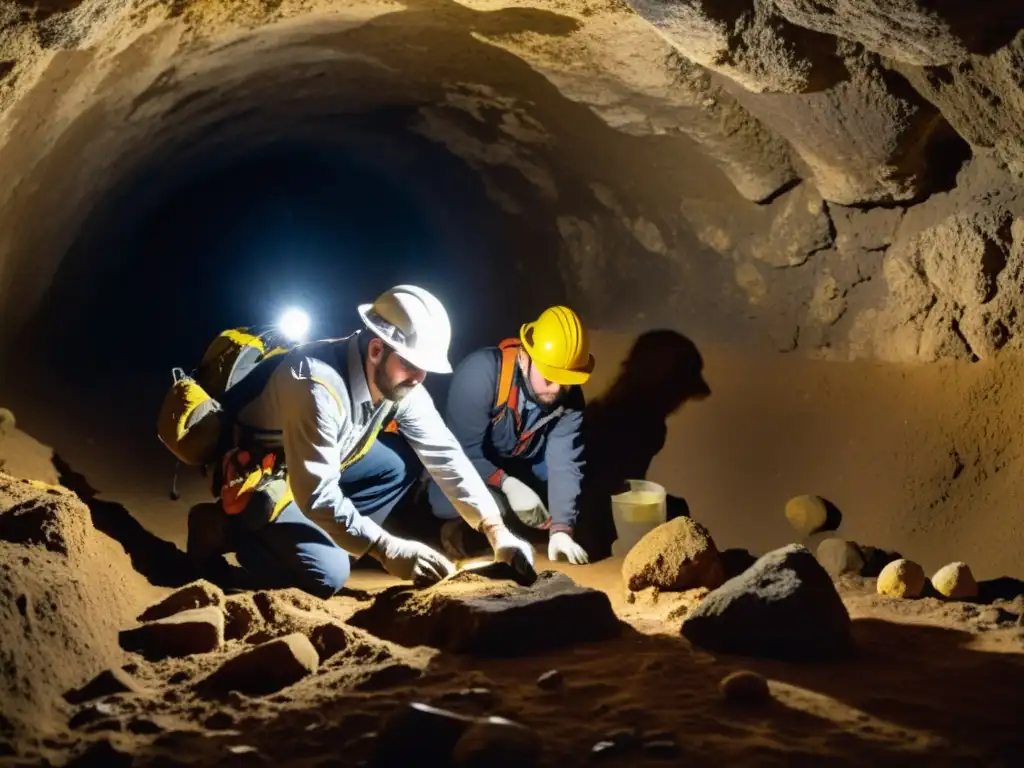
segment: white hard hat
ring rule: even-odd
[[[358,311],[365,325],[408,362],[425,371],[437,373],[452,373],[452,367],[447,357],[451,336],[451,328],[448,316],[441,302],[428,291],[414,285],[398,285],[381,294],[372,304],[359,305]]]

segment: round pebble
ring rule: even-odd
[[[913,598],[918,597],[922,594],[926,582],[926,578],[922,567],[915,562],[905,559],[898,559],[885,566],[879,574],[876,587],[878,594],[892,597],[905,598]]]
[[[722,679],[719,688],[727,703],[745,706],[759,705],[770,700],[771,694],[766,679],[758,673],[746,670],[739,670],[729,674]]]

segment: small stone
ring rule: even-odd
[[[953,562],[937,570],[931,580],[932,586],[942,595],[951,599],[971,599],[978,596],[979,588],[970,568],[965,562]]]
[[[139,653],[149,660],[158,660],[170,657],[180,657],[210,652],[221,647],[224,642],[224,614],[219,608],[206,607],[179,613],[132,629],[120,631],[119,638],[121,647],[128,651]]]
[[[233,690],[252,695],[264,695],[277,692],[297,682],[304,677],[316,671],[319,665],[319,658],[315,648],[304,634],[292,633],[241,653],[227,660],[223,665],[197,684],[197,690],[204,695],[223,695]]]
[[[531,768],[539,764],[542,748],[541,738],[534,730],[501,717],[489,717],[470,726],[459,739],[454,748],[451,764],[454,768]]]
[[[596,760],[605,759],[619,754],[623,751],[621,747],[612,741],[606,740],[602,740],[593,745],[591,749],[591,757]]]
[[[824,528],[828,519],[828,511],[823,499],[813,495],[802,495],[790,499],[785,506],[785,516],[794,529],[804,537],[810,536]]]
[[[106,696],[121,693],[132,693],[143,694],[147,693],[146,689],[133,679],[130,674],[118,668],[105,670],[83,686],[65,693],[64,697],[67,702],[73,704],[79,704]]]
[[[876,587],[878,594],[898,598],[915,598],[921,595],[925,586],[926,578],[922,567],[915,562],[905,559],[898,559],[885,566],[879,574]]]
[[[865,562],[858,546],[853,542],[837,538],[829,538],[819,544],[816,554],[818,561],[834,580],[845,574],[860,574],[864,567]]]
[[[178,589],[161,601],[147,608],[137,619],[141,622],[148,622],[166,618],[185,611],[211,606],[220,607],[224,605],[225,599],[223,591],[218,587],[206,581],[197,581]]]
[[[474,718],[463,716],[451,711],[416,702],[397,710],[387,717],[379,733],[374,754],[373,764],[379,768],[407,768],[412,765],[448,765],[456,743],[475,721]]]
[[[549,691],[560,689],[564,686],[564,676],[559,670],[553,669],[541,674],[537,679],[537,684],[541,689]]]
[[[771,694],[766,679],[761,675],[755,672],[744,670],[739,670],[726,675],[720,682],[719,687],[724,699],[730,704],[745,706],[754,706],[763,704],[771,699]]]

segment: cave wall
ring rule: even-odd
[[[1019,272],[1024,243],[1024,95],[1018,72],[1024,53],[1023,10],[998,0],[968,6],[943,0],[727,0],[524,2],[416,0],[402,3],[296,0],[3,2],[0,9],[0,294],[8,336],[38,304],[83,224],[116,185],[143,162],[175,168],[213,151],[245,153],[276,134],[322,141],[345,133],[355,116],[386,110],[401,112],[404,131],[442,147],[471,168],[505,224],[496,242],[528,227],[533,237],[479,257],[493,260],[522,296],[565,297],[596,327],[627,332],[664,324],[703,340],[840,359],[873,358],[890,361],[975,360],[1021,344]]]

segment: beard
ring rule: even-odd
[[[387,378],[383,364],[378,365],[374,373],[374,383],[385,399],[395,402],[399,402],[417,387],[417,383],[410,383],[404,380],[399,382],[393,382]]]

